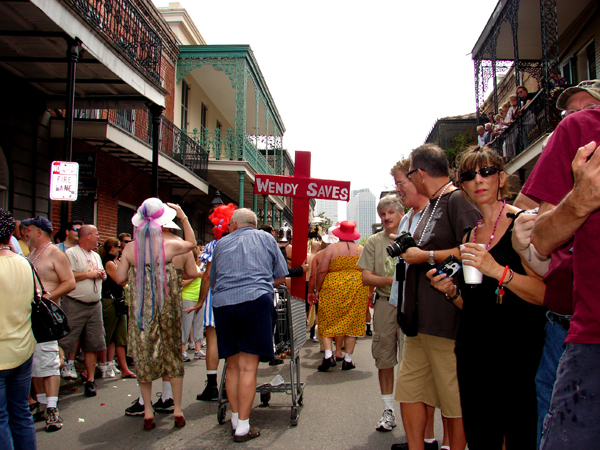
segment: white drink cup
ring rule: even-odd
[[[460,245],[461,254],[462,262],[463,262],[462,266],[465,282],[467,284],[482,284],[483,273],[473,266],[467,265],[463,263],[468,260],[469,260],[469,256],[473,255],[467,252],[470,250],[464,245]],[[485,245],[478,243],[481,247],[485,248]]]

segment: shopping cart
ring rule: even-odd
[[[300,351],[306,341],[306,323],[305,300],[291,296],[286,286],[282,285],[275,288],[275,308],[277,315],[273,333],[275,350],[275,354],[290,363],[290,382],[284,382],[280,376],[275,377],[276,383],[263,383],[257,385],[256,391],[260,396],[261,403],[259,407],[268,407],[271,397],[271,393],[285,393],[292,396],[291,417],[291,425],[297,425],[299,418],[299,408],[303,403],[303,392],[306,384],[300,381]],[[227,366],[225,362],[222,374],[219,392],[217,417],[219,425],[224,423],[227,410],[227,400],[220,395],[224,391]]]

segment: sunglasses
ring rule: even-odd
[[[127,244],[128,243],[132,242],[132,240],[124,240],[123,243]]]
[[[411,176],[411,175],[418,171],[419,169],[420,168],[416,168],[406,173],[406,176],[409,180]]]
[[[466,171],[461,173],[460,176],[461,182],[469,181],[474,180],[478,173],[482,178],[486,178],[495,174],[501,170],[493,166],[489,166],[480,169],[479,171]]]
[[[74,228],[70,231],[78,232],[79,230],[79,228]]]

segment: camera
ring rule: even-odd
[[[462,267],[460,262],[454,255],[450,255],[449,257],[435,267],[438,276],[439,275],[446,274],[447,277],[453,277]]]
[[[395,238],[393,243],[386,247],[386,251],[390,257],[397,257],[406,252],[409,248],[413,247],[417,247],[417,245],[411,234],[407,231],[403,231]]]

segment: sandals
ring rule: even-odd
[[[246,442],[252,439],[259,437],[261,433],[260,429],[257,427],[251,426],[249,432],[245,435],[240,436],[236,435],[234,435],[233,440],[235,442]]]

